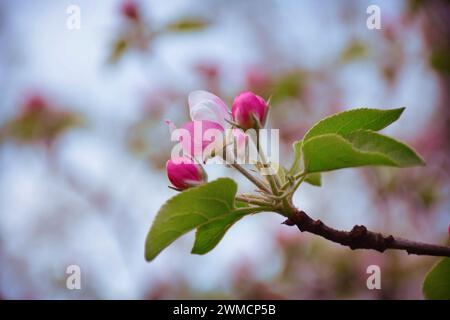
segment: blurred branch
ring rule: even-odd
[[[387,236],[367,230],[366,226],[360,225],[355,225],[351,231],[343,231],[334,229],[326,225],[320,220],[315,220],[310,217],[303,211],[293,208],[293,211],[288,219],[283,223],[290,226],[296,225],[301,232],[309,232],[320,236],[331,241],[349,247],[353,250],[360,249],[370,249],[382,252],[389,249],[404,250],[409,254],[436,256],[443,256],[450,257],[450,247],[417,242],[395,237],[391,235]]]

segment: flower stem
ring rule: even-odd
[[[293,175],[293,180],[288,181],[282,185],[281,190],[286,190],[289,185],[290,185],[296,180],[300,178],[301,181],[303,182],[303,181],[306,177],[306,173],[302,172],[298,174],[294,176]],[[297,185],[294,189],[298,188],[298,186]]]
[[[304,175],[301,176],[301,177],[292,188],[288,193],[292,195],[297,189],[305,179],[306,177],[305,173]]]
[[[260,189],[268,193],[270,193],[270,190],[266,187],[265,183],[261,181],[257,178],[252,175],[245,169],[241,166],[238,164],[234,163],[230,165],[235,168],[237,170],[256,186]]]
[[[251,198],[244,195],[237,195],[235,199],[239,201],[245,202],[251,204],[262,206],[269,206],[272,204],[270,203],[265,201],[261,199],[261,200]]]
[[[261,212],[274,212],[274,207],[269,205],[270,206],[265,205],[267,206],[250,207],[240,208],[234,210],[233,213],[236,213],[244,215],[249,214],[253,214]]]
[[[269,183],[273,195],[279,195],[280,182],[277,180],[278,176],[277,174],[272,175],[268,174],[269,175],[264,175]],[[261,148],[259,140],[259,132],[256,136],[256,141],[253,142],[256,144],[257,151],[261,161],[261,165],[264,167],[268,164],[267,159],[264,152]]]

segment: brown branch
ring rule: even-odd
[[[383,252],[388,249],[404,250],[409,254],[436,256],[443,256],[450,257],[450,247],[430,244],[412,241],[392,236],[393,235],[386,236],[380,233],[376,233],[368,230],[365,226],[359,225],[355,225],[351,231],[341,231],[329,227],[319,220],[314,220],[304,212],[294,208],[292,216],[283,223],[290,226],[296,225],[300,231],[313,233],[329,240],[351,248],[352,250],[361,249],[371,249]]]

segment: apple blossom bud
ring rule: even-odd
[[[167,174],[168,178],[176,190],[182,190],[205,183],[207,181],[207,177],[206,173],[201,165],[194,163],[191,159],[184,157],[180,157],[168,160],[166,164]]]
[[[123,16],[131,20],[135,21],[139,20],[139,9],[137,4],[135,0],[124,0],[121,6],[120,10]]]
[[[234,100],[232,107],[232,114],[234,122],[242,128],[246,130],[252,128],[258,129],[258,125],[264,125],[268,111],[268,106],[264,99],[257,95],[251,92],[243,92],[237,96]]]
[[[32,94],[26,98],[26,100],[24,103],[23,108],[25,112],[40,112],[44,110],[48,105],[48,103],[44,97],[42,95],[35,93],[36,94]]]

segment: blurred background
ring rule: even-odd
[[[426,272],[437,258],[408,256],[402,252],[353,251],[283,224],[280,216],[265,213],[248,217],[236,224],[213,251],[204,256],[190,255],[194,233],[183,236],[150,263],[144,261],[144,239],[158,208],[176,192],[169,189],[164,167],[172,146],[165,118],[180,124],[188,119],[187,97],[190,91],[201,89],[211,91],[229,103],[242,90],[252,90],[266,99],[272,96],[271,127],[281,129],[281,159],[285,165],[291,164],[291,143],[301,138],[307,129],[324,116],[355,107],[390,108],[407,107],[401,119],[384,132],[414,146],[428,163],[426,167],[406,169],[368,168],[345,170],[323,174],[322,187],[301,186],[294,202],[309,214],[337,228],[349,229],[355,224],[364,224],[371,229],[421,241],[448,244],[450,215],[450,125],[450,5],[448,1],[370,1],[220,0],[200,1],[176,0],[159,1],[85,0],[62,1],[2,0],[0,4],[0,299],[117,299],[217,298],[268,299],[421,299],[421,285]],[[226,175],[237,179],[243,192],[252,187],[228,167],[206,166],[210,179]],[[382,268],[381,290],[366,289],[367,268],[374,263]],[[66,268],[73,263],[81,268],[81,290],[66,289]],[[366,25],[368,5],[379,5],[382,29],[369,30]],[[80,29],[72,29],[73,5],[80,10]]]

